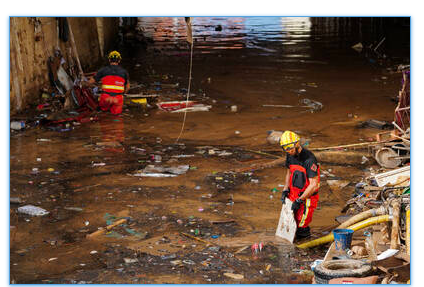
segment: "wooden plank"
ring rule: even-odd
[[[117,226],[126,222],[128,220],[125,218],[123,219],[118,220],[112,224],[107,226],[106,228],[98,230],[92,233],[87,235],[86,237],[89,238],[93,238],[104,233],[109,230],[116,226]]]

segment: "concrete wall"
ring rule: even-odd
[[[76,63],[76,58],[71,48],[71,41],[64,42],[58,38],[58,22],[55,17],[10,17],[10,111],[11,115],[23,110],[30,104],[36,104],[39,98],[40,90],[44,85],[50,87],[48,72],[48,58],[53,55],[56,48],[60,48],[63,56],[67,63]],[[108,17],[110,18],[78,17],[72,17],[68,19],[73,32],[80,61],[84,72],[89,72],[92,67],[102,59],[101,49],[107,51],[111,48],[110,46],[114,43],[118,33],[118,18]]]

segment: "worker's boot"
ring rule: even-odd
[[[297,228],[296,235],[296,239],[302,239],[306,238],[310,236],[310,230],[309,226],[307,227],[303,227],[305,228],[299,227]]]

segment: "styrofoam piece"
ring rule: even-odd
[[[400,177],[405,178],[409,178],[410,176],[410,166],[407,166],[400,168],[386,172],[375,175],[374,177],[379,187],[385,186],[388,184],[397,184]],[[407,182],[403,185],[407,185],[410,183],[408,182]]]
[[[276,232],[276,236],[278,236],[289,241],[291,243],[293,243],[297,227],[294,217],[292,209],[292,203],[289,199],[285,198],[285,204],[282,205],[282,209],[280,215],[280,217]]]
[[[20,213],[26,214],[34,216],[43,216],[49,214],[49,212],[42,208],[31,205],[24,205],[26,206],[19,207],[17,211]]]

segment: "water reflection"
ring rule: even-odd
[[[98,122],[100,126],[101,136],[102,145],[105,146],[105,151],[119,153],[124,153],[124,148],[121,144],[123,143],[125,138],[124,129],[124,121],[121,115],[116,115],[102,114],[99,118],[99,122]]]
[[[379,49],[383,49],[392,56],[409,58],[409,17],[193,17],[192,24],[195,41],[194,54],[222,53],[228,51],[244,49],[244,52],[267,56],[274,56],[284,58],[288,57],[315,58],[312,60],[323,60],[328,55],[345,57],[358,56],[352,52],[351,46],[359,42],[365,45],[371,45],[385,37],[385,44]],[[186,42],[186,28],[184,17],[138,17],[138,27],[144,30],[146,36],[153,38],[155,42],[155,48],[160,49],[163,53],[171,55],[181,53],[176,50],[188,50],[189,48]]]
[[[254,49],[259,49],[268,52],[278,52],[278,49],[273,49],[266,46],[271,42],[278,42],[282,44],[291,45],[310,39],[311,21],[309,17],[205,17],[194,17],[192,24],[194,36],[196,40],[196,51],[202,53],[223,50],[230,50],[247,48]],[[138,26],[144,30],[146,36],[153,38],[156,46],[160,46],[164,49],[168,48],[173,50],[175,44],[184,45],[186,40],[186,26],[183,17],[140,17],[138,20]]]

